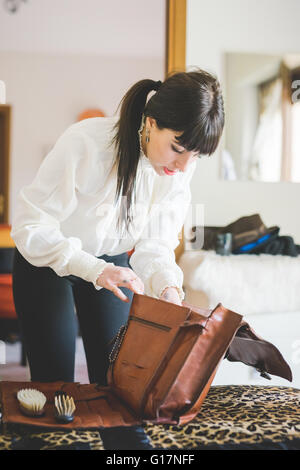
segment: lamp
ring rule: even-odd
[[[28,1],[26,0],[4,0],[4,8],[10,13],[16,13],[18,10],[22,2],[26,3]]]

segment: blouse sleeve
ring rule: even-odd
[[[135,246],[135,249],[130,259],[130,263],[133,269],[144,283],[146,295],[158,298],[166,287],[176,287],[179,293],[180,299],[184,300],[184,293],[182,288],[183,280],[183,272],[176,263],[174,250],[178,246],[179,242],[178,235],[184,223],[191,201],[191,197],[190,182],[196,166],[196,162],[194,162],[187,171],[176,182],[164,196],[155,202],[151,210],[148,222]]]
[[[76,237],[65,237],[60,229],[60,223],[69,217],[77,207],[76,184],[76,178],[78,167],[85,156],[87,143],[84,133],[73,130],[69,128],[60,137],[41,165],[32,183],[21,190],[18,196],[17,207],[13,218],[11,234],[17,248],[27,261],[36,267],[50,267],[60,276],[74,275],[94,284],[98,291],[102,288],[96,284],[97,278],[107,264],[114,264],[105,262],[82,250],[82,241]]]

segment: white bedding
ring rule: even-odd
[[[264,254],[256,255],[239,255],[221,256],[212,251],[198,250],[194,251],[187,251],[182,254],[178,263],[184,274],[184,288],[186,292],[185,300],[195,305],[212,308],[220,302],[225,306],[244,315],[257,313],[299,311],[300,307],[300,256],[294,258],[289,256]]]

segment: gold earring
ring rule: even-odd
[[[150,140],[149,134],[149,130],[147,128],[146,133],[146,140],[145,138],[146,142],[147,144]]]

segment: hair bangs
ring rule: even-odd
[[[189,151],[193,151],[202,155],[210,155],[215,152],[219,142],[224,124],[224,120],[220,122],[220,120],[215,118],[211,119],[202,120],[199,122],[186,128],[181,135],[175,138],[179,145],[183,147]]]

